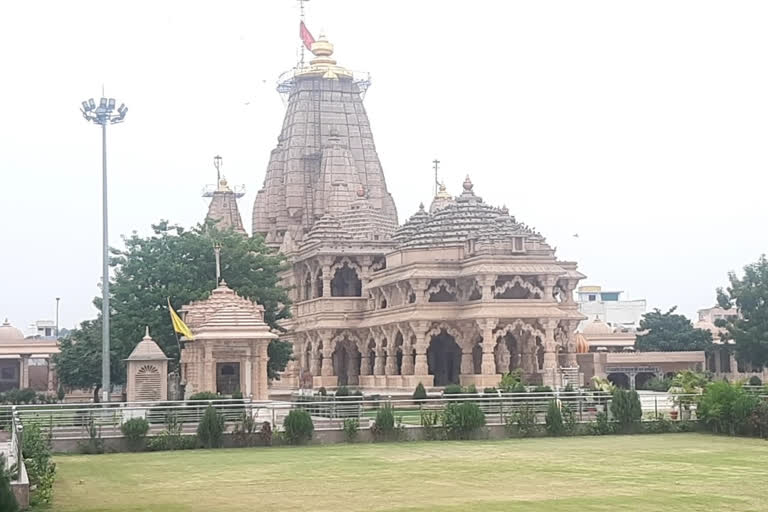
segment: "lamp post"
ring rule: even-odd
[[[59,309],[60,297],[56,297],[56,312],[55,333],[55,337],[58,338],[59,334]]]
[[[103,232],[102,255],[103,259],[102,278],[102,387],[103,401],[108,402],[110,397],[110,356],[109,321],[110,317],[109,300],[109,262],[108,229],[107,184],[106,128],[108,124],[116,124],[122,122],[128,110],[123,103],[115,110],[116,99],[101,97],[97,107],[93,98],[82,102],[81,112],[86,120],[102,127],[102,212]]]

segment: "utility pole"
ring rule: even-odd
[[[104,402],[108,402],[110,398],[110,329],[109,322],[110,318],[109,295],[109,263],[107,175],[106,128],[108,124],[116,124],[123,121],[128,110],[124,103],[115,110],[116,100],[112,98],[101,97],[97,108],[93,98],[82,102],[81,112],[86,120],[102,127],[102,221],[103,225],[102,256],[102,321],[103,325],[102,334],[102,394]]]
[[[56,312],[55,333],[55,337],[58,338],[59,334],[59,311],[60,297],[56,297]]]
[[[440,162],[437,158],[433,160],[434,168],[434,197],[436,197],[438,193],[439,188],[438,171]]]

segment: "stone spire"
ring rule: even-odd
[[[272,151],[262,188],[257,194],[253,209],[253,232],[264,234],[269,245],[279,247],[288,232],[293,241],[300,243],[318,220],[328,214],[339,215],[353,207],[358,189],[365,190],[371,211],[386,218],[389,224],[397,224],[397,215],[394,202],[387,188],[361,95],[360,85],[351,72],[336,64],[333,54],[333,45],[322,36],[312,46],[313,59],[308,67],[296,71],[292,76],[287,109],[277,146]]]
[[[217,184],[212,188],[208,186],[202,197],[211,197],[211,200],[206,218],[206,221],[213,221],[218,229],[224,230],[232,228],[237,232],[248,235],[243,226],[242,220],[236,200],[244,195],[243,190],[234,190],[230,188],[226,179],[221,176],[221,172],[222,158],[217,155],[214,159],[214,165],[217,171]]]

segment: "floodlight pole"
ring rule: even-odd
[[[81,111],[85,119],[101,126],[102,130],[102,214],[103,230],[102,253],[103,260],[102,273],[102,396],[104,402],[110,402],[110,304],[109,281],[109,260],[107,170],[107,148],[106,144],[107,124],[116,124],[122,122],[128,110],[122,103],[115,114],[115,99],[102,97],[97,108],[93,99],[83,102]]]
[[[102,366],[102,384],[103,402],[110,402],[110,330],[109,257],[108,232],[108,215],[107,170],[106,122],[102,122],[102,211],[103,233],[102,255],[103,259],[102,274]]]

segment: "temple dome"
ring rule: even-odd
[[[607,324],[601,320],[596,316],[594,320],[586,325],[583,330],[583,335],[600,335],[611,334],[615,331]]]
[[[167,360],[169,359],[157,344],[151,337],[149,331],[149,327],[146,327],[144,338],[139,342],[128,357],[127,360],[137,360],[141,361],[160,360]]]
[[[25,340],[25,338],[21,330],[15,327],[10,324],[7,317],[1,326],[0,324],[0,343],[13,343]]]
[[[463,193],[456,198],[443,202],[439,208],[430,208],[429,214],[421,209],[396,231],[395,238],[401,247],[430,247],[460,244],[472,239],[482,242],[508,242],[514,237],[536,238],[543,240],[541,236],[519,223],[509,215],[507,210],[493,207],[484,203],[481,197],[474,194],[472,182],[467,178],[463,185]]]
[[[576,333],[574,337],[576,348],[576,353],[589,353],[589,344],[584,335],[580,333]]]

